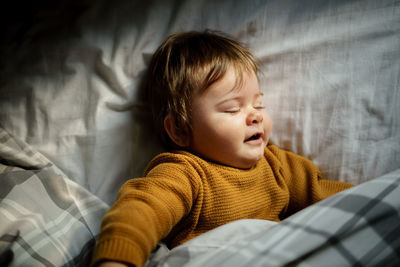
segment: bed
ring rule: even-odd
[[[142,98],[142,81],[151,55],[166,35],[181,31],[211,29],[225,32],[248,46],[261,61],[260,86],[264,93],[264,101],[273,122],[271,140],[280,147],[300,154],[314,161],[327,179],[351,182],[357,186],[318,203],[278,223],[255,220],[241,220],[220,227],[171,250],[160,243],[147,263],[147,267],[204,266],[399,266],[400,259],[400,2],[396,0],[264,1],[252,0],[104,1],[39,1],[34,5],[18,2],[3,10],[3,23],[0,57],[0,266],[88,266],[102,217],[112,203],[121,185],[128,179],[140,176],[148,161],[164,149],[157,140],[150,126],[150,115]]]

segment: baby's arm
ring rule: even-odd
[[[290,215],[306,207],[332,195],[353,186],[352,184],[336,181],[323,179],[319,168],[310,160],[294,153],[283,150],[275,146],[269,146],[270,151],[277,157],[280,163],[280,169],[279,173],[281,173],[288,187],[290,195],[290,201],[287,214],[285,215]]]
[[[161,164],[152,169],[145,178],[136,178],[129,181],[121,188],[116,201],[104,217],[102,223],[100,236],[94,254],[94,263],[103,260],[107,260],[120,262],[124,262],[138,266],[142,266],[149,256],[151,251],[161,239],[165,238],[182,217],[186,215],[190,211],[193,199],[193,188],[190,180],[184,175],[185,171],[180,171],[180,164]]]

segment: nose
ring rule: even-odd
[[[248,125],[257,124],[262,122],[263,121],[263,117],[260,111],[256,109],[253,109],[248,115],[246,119],[247,126]]]

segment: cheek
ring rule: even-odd
[[[271,131],[272,127],[272,121],[270,117],[266,111],[264,114],[264,118],[263,120],[264,124],[264,128],[265,130],[268,134],[269,135]]]
[[[226,144],[240,137],[241,138],[244,123],[239,118],[223,114],[225,115],[219,116],[215,116],[209,119],[207,125],[202,124],[204,126],[200,129],[206,137],[207,136],[210,138],[215,139],[222,144]]]
[[[245,116],[240,115],[236,115],[230,116],[232,115],[229,115],[225,116],[221,116],[222,118],[218,120],[217,125],[221,132],[225,132],[225,133],[230,135],[233,136],[242,134],[246,126],[245,120]]]
[[[218,138],[225,138],[229,136],[233,135],[233,132],[237,131],[237,127],[235,122],[231,120],[226,120],[228,119],[220,118],[222,119],[218,119],[213,122],[213,126],[209,130],[212,135]]]

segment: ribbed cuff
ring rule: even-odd
[[[141,248],[135,244],[125,239],[119,238],[121,239],[101,240],[97,243],[93,255],[92,262],[91,266],[94,266],[101,261],[114,261],[121,262],[134,265],[137,267],[142,267],[146,259]]]

